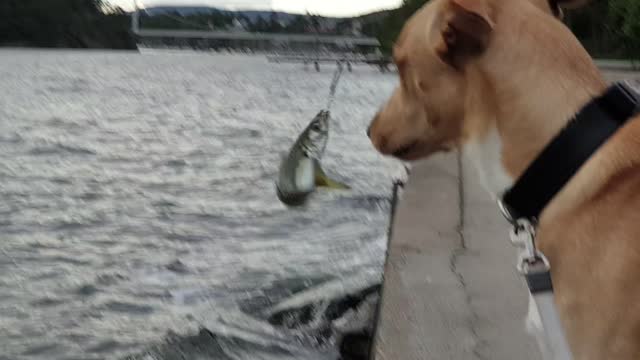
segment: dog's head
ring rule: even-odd
[[[510,32],[505,26],[497,29],[495,14],[508,2],[511,10],[515,4],[525,5],[555,22],[552,16],[560,16],[562,8],[576,7],[587,2],[586,0],[432,0],[420,10],[407,22],[396,43],[393,56],[400,78],[400,85],[387,103],[374,119],[369,129],[369,135],[375,147],[383,154],[392,155],[405,160],[417,160],[436,152],[454,149],[461,141],[464,135],[466,113],[470,97],[481,97],[477,86],[471,87],[482,81],[482,72],[473,71],[474,65],[492,45],[492,39],[497,31]],[[493,49],[494,54],[505,49]]]

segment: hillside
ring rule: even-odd
[[[136,45],[129,33],[129,18],[126,13],[110,8],[105,8],[100,0],[48,0],[44,1],[30,0],[0,0],[0,46],[58,47],[71,48],[102,48],[135,49]]]
[[[232,16],[248,18],[247,19],[252,22],[256,22],[260,19],[269,20],[274,14],[280,19],[288,22],[294,19],[298,15],[282,12],[278,12],[255,10],[250,10],[232,11],[213,7],[195,6],[156,6],[143,9],[145,13],[150,16],[160,16],[170,14],[186,17],[202,15],[208,15],[220,13]]]
[[[209,7],[175,7],[164,6],[146,8],[141,13],[140,22],[141,28],[205,30],[231,30],[274,33],[315,33],[349,35],[362,35],[363,21],[370,15],[353,18],[339,18],[325,17],[308,14],[304,15],[280,12],[252,10],[234,11]]]

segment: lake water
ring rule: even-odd
[[[153,344],[161,344],[169,334],[190,335],[205,327],[218,336],[215,348],[207,349],[219,359],[336,359],[335,339],[308,341],[321,325],[316,323],[294,331],[272,326],[261,314],[284,301],[292,301],[296,307],[339,293],[366,288],[380,281],[386,248],[393,180],[407,176],[401,163],[378,156],[365,136],[365,127],[397,82],[394,74],[380,74],[375,68],[359,67],[343,76],[333,110],[332,134],[324,162],[326,170],[353,187],[350,192],[318,192],[304,209],[287,209],[276,199],[274,183],[281,155],[326,102],[334,67],[325,66],[319,74],[296,64],[269,64],[265,57],[187,53],[155,53],[1,50],[0,63],[0,359],[110,359],[140,353]]]

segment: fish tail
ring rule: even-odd
[[[316,160],[315,167],[315,182],[316,186],[321,187],[326,187],[331,189],[342,190],[350,190],[351,188],[347,185],[332,179],[328,177],[318,162]]]

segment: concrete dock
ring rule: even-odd
[[[509,224],[501,217],[495,203],[479,183],[475,169],[455,154],[437,156],[414,167],[410,181],[402,195],[396,214],[385,273],[385,282],[378,329],[374,349],[375,360],[436,360],[451,359],[520,360],[541,358],[534,340],[526,334],[524,321],[528,308],[528,294],[522,279],[515,273],[516,251],[508,241]]]

